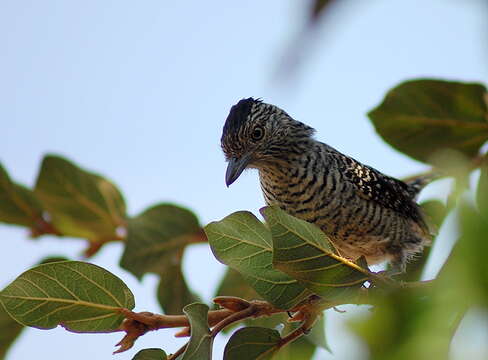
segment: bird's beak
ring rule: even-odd
[[[241,174],[250,162],[251,158],[250,154],[246,154],[239,158],[230,158],[228,161],[228,167],[227,167],[225,179],[227,187],[231,185]]]

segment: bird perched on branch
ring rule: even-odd
[[[280,108],[257,99],[248,98],[240,101],[232,107],[224,125],[221,143],[228,165],[225,178],[227,186],[231,185],[247,167],[258,169],[261,187],[267,205],[276,205],[288,213],[318,226],[328,236],[341,256],[354,260],[364,256],[370,265],[389,260],[396,272],[404,272],[407,261],[429,243],[431,234],[415,198],[421,187],[418,181],[410,185],[386,175],[343,154],[331,147],[314,139],[314,129],[294,119]]]

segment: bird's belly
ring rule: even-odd
[[[268,205],[277,205],[288,213],[316,225],[326,234],[341,256],[354,260],[364,256],[370,265],[391,259],[388,248],[391,242],[399,233],[397,229],[401,224],[393,217],[391,212],[364,200],[359,198],[351,198],[341,201],[339,197],[323,199],[315,204],[303,204],[303,200],[286,198],[267,201]]]

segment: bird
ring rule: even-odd
[[[236,181],[245,169],[258,169],[260,184],[266,205],[277,206],[289,214],[319,227],[329,239],[340,256],[353,261],[364,257],[369,265],[388,262],[392,275],[405,272],[407,263],[431,243],[433,232],[415,199],[426,181],[416,180],[409,184],[389,176],[342,153],[330,146],[315,139],[315,129],[293,118],[279,107],[266,103],[262,99],[249,97],[241,100],[232,106],[224,124],[221,139],[221,148],[228,163],[225,178],[227,188]]]

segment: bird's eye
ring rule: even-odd
[[[264,135],[264,128],[260,126],[256,126],[253,130],[251,134],[252,139],[256,141],[257,141],[262,139]]]

